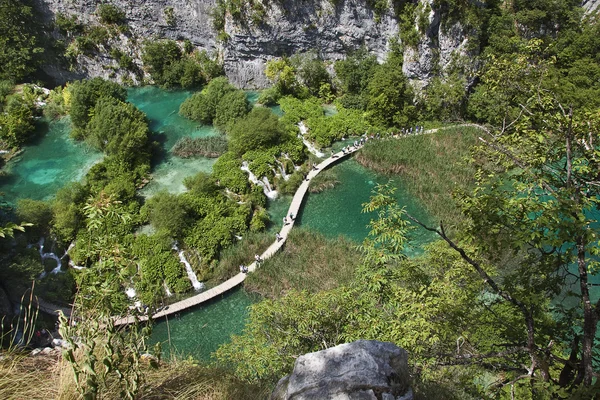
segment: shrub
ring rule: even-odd
[[[108,4],[100,4],[97,9],[97,14],[99,18],[101,23],[108,24],[121,24],[125,22],[125,12],[116,6],[112,4]]]

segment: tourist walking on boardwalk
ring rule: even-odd
[[[290,220],[294,220],[294,215],[295,214],[291,213],[289,215]]]
[[[243,273],[247,273],[248,271],[248,267],[244,266],[246,265],[241,264],[240,267],[240,272]]]
[[[280,234],[278,233],[276,233],[276,236],[275,234],[277,242],[279,242],[282,238]]]
[[[263,263],[262,262],[262,261],[261,257],[257,254],[255,254],[255,260],[257,264]]]
[[[283,224],[284,226],[288,224],[288,222],[286,216],[284,216],[283,219]]]

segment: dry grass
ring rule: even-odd
[[[31,399],[58,399],[60,391],[60,381],[56,378],[60,376],[59,356],[41,356],[31,357],[25,354],[12,351],[0,353],[0,398],[8,400]]]
[[[144,385],[136,398],[154,400],[170,399],[191,400],[256,400],[268,398],[272,388],[249,384],[236,378],[229,371],[214,367],[201,366],[188,361],[173,361],[163,364],[157,369],[153,369],[148,366],[144,367]],[[81,398],[76,390],[71,368],[59,355],[51,356],[32,356],[11,352],[11,354],[2,353],[0,363],[0,399],[7,400],[75,400]],[[107,382],[108,389],[101,393],[99,399],[121,399],[115,382]]]

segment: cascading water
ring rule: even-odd
[[[249,177],[248,178],[250,182],[254,184],[262,187],[264,193],[268,198],[273,199],[277,198],[278,192],[272,189],[271,185],[267,177],[263,177],[262,181],[257,178],[252,172],[249,168],[248,162],[244,161],[240,169],[248,173]]]
[[[279,170],[279,172],[281,175],[283,179],[287,181],[289,179],[289,175],[286,173],[284,164],[276,158],[275,157],[275,161]]]
[[[167,296],[168,297],[174,296],[173,295],[173,294],[170,290],[166,283],[167,282],[163,282],[163,286],[165,290],[165,292]]]
[[[203,290],[205,286],[204,284],[198,281],[197,277],[188,261],[185,256],[184,251],[178,248],[176,243],[173,247],[174,250],[178,251],[178,255],[181,263],[185,265],[186,272],[191,282],[193,287],[195,291]]]
[[[322,158],[326,155],[324,153],[320,151],[311,143],[305,138],[305,135],[308,131],[308,127],[305,125],[303,121],[302,121],[298,123],[298,128],[299,126],[300,133],[299,137],[300,137],[307,148],[311,153],[320,158]]]
[[[44,248],[44,243],[45,239],[41,238],[39,242],[39,253],[41,257],[42,261],[46,259],[51,259],[55,260],[57,265],[50,273],[56,274],[61,272],[62,264],[61,258],[58,257],[55,253],[51,252],[45,253],[43,252]],[[40,275],[40,279],[44,278],[48,274],[44,270]]]

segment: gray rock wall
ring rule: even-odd
[[[226,73],[233,83],[242,88],[263,88],[270,85],[264,74],[265,63],[270,59],[305,51],[315,51],[326,60],[338,60],[344,58],[347,52],[365,46],[383,62],[390,49],[390,42],[398,37],[399,26],[391,8],[378,19],[367,5],[365,0],[340,0],[336,6],[329,0],[302,0],[266,1],[266,13],[261,23],[255,24],[247,17],[245,23],[234,20],[229,14],[226,19],[225,31],[229,38],[226,42],[218,42],[211,21],[210,12],[217,0],[114,0],[115,4],[125,12],[132,35],[122,35],[110,44],[133,57],[140,66],[141,44],[145,39],[162,38],[181,40],[188,39],[198,48],[217,53],[222,57]],[[406,49],[404,72],[418,86],[425,86],[434,71],[442,69],[454,53],[465,54],[466,34],[458,24],[445,32],[440,31],[440,17],[433,12],[430,16],[430,26],[416,49]],[[101,0],[35,0],[42,11],[47,21],[51,21],[56,13],[78,16],[81,21],[92,24],[97,22],[95,11]],[[114,67],[116,63],[105,55],[97,58],[79,57],[79,69],[70,72],[48,67],[47,72],[61,81],[88,76],[101,76],[115,79]],[[169,25],[166,20],[165,11],[168,7],[173,9],[176,23]],[[430,4],[434,0],[419,0]]]

